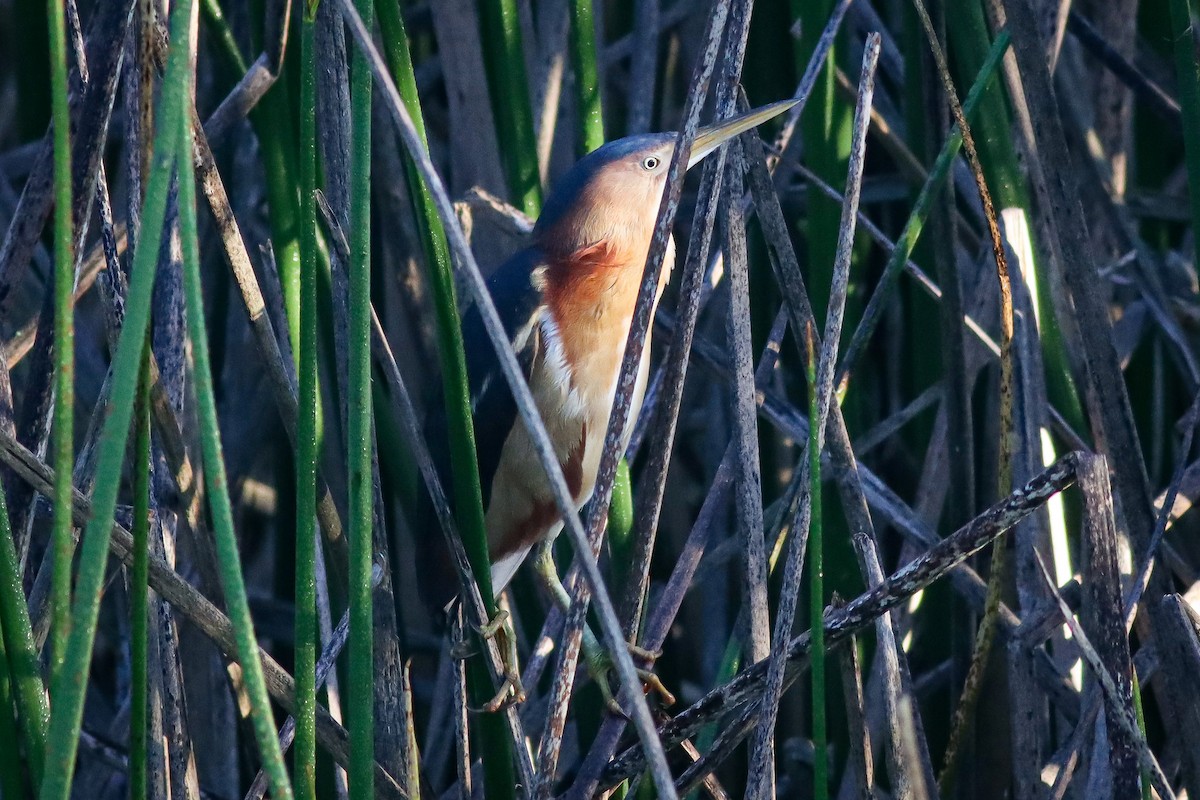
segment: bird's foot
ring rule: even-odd
[[[600,691],[604,704],[610,712],[623,717],[627,716],[617,700],[609,680],[609,675],[615,668],[611,656],[604,650],[590,633],[585,630],[584,657],[588,671]],[[637,668],[635,671],[644,690],[657,694],[665,705],[670,706],[676,702],[676,698],[666,687],[661,680],[651,669]],[[647,650],[632,644],[627,644],[628,651],[636,658],[645,662],[652,663],[662,653]]]
[[[486,713],[495,713],[524,702],[526,695],[520,676],[519,661],[514,634],[509,623],[509,612],[501,609],[491,620],[475,629],[481,639],[485,640],[490,639],[494,640],[499,650],[502,673],[502,682],[496,694],[479,709]],[[460,639],[452,644],[450,652],[452,657],[463,660],[477,654],[479,650],[475,642],[464,639]]]

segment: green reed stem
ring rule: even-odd
[[[191,340],[194,366],[193,375],[210,513],[220,575],[251,708],[250,715],[264,770],[268,776],[273,796],[282,800],[291,800],[292,793],[277,736],[249,608],[236,536],[220,437],[204,313],[198,242],[192,150],[192,129],[188,113],[183,113],[170,120],[178,126],[180,232],[183,254],[183,275],[188,333]]]
[[[826,705],[825,646],[823,616],[825,606],[824,585],[820,425],[810,423],[808,448],[809,468],[809,495],[810,509],[809,540],[807,548],[810,586],[810,629],[812,636],[810,667],[814,757],[813,762],[813,795],[816,800],[825,800],[828,796],[828,778]],[[809,420],[814,421],[820,419],[817,383],[817,355],[815,350],[812,327],[805,331],[805,343],[807,354],[806,372],[809,390]]]
[[[48,0],[52,107],[55,214],[54,235],[54,353],[53,462],[56,475],[53,492],[53,562],[51,604],[52,622],[50,674],[58,673],[63,661],[70,625],[70,594],[73,548],[72,529],[72,475],[74,463],[73,431],[74,393],[74,330],[73,326],[74,250],[72,187],[64,0]]]
[[[351,68],[350,230],[348,364],[348,421],[347,428],[350,562],[349,569],[350,638],[349,653],[349,712],[350,756],[349,785],[353,800],[372,798],[374,754],[373,725],[373,614],[371,581],[373,516],[371,363],[370,358],[371,305],[370,220],[371,110],[372,78],[368,61],[359,47],[354,49]],[[368,31],[374,27],[374,0],[356,0],[356,6]]]
[[[239,73],[244,74],[247,69],[247,65],[242,55],[235,35],[217,0],[201,0],[202,10],[208,16],[217,44]]]
[[[1146,735],[1146,712],[1141,703],[1141,683],[1138,679],[1138,670],[1133,669],[1133,707],[1134,713],[1138,719],[1138,729],[1141,733],[1143,739]],[[1155,794],[1151,791],[1150,772],[1141,769],[1141,800],[1151,800]]]
[[[80,564],[72,613],[72,625],[63,666],[53,680],[54,703],[48,735],[45,778],[40,791],[41,800],[66,800],[70,793],[82,720],[82,711],[117,498],[149,320],[152,289],[163,232],[168,193],[182,142],[180,127],[191,122],[187,106],[190,83],[188,31],[192,8],[191,0],[181,0],[172,12],[170,45],[166,72],[162,84],[151,167],[143,210],[141,235],[135,252],[126,304],[126,316],[112,364],[113,381],[109,412],[101,434],[92,502],[92,513],[82,539]],[[180,161],[190,167],[190,149]]]
[[[985,88],[981,97],[977,120],[973,125],[980,158],[990,185],[994,186],[997,203],[1002,209],[1019,208],[1028,224],[1030,204],[1024,178],[1019,168],[1004,87],[1000,84],[991,84]],[[1048,392],[1051,400],[1075,431],[1085,431],[1087,426],[1077,388],[1074,383],[1064,340],[1052,299],[1052,288],[1048,271],[1034,261],[1031,265],[1033,274],[1032,290],[1037,310],[1038,334],[1041,341]],[[971,0],[958,5],[955,13],[945,15],[951,45],[951,54],[964,81],[980,74],[985,64],[985,56],[991,43],[982,2]]]
[[[17,798],[25,795],[22,778],[21,747],[18,731],[17,716],[7,655],[3,639],[3,624],[0,620],[0,796]]]
[[[449,250],[445,232],[427,187],[407,155],[404,159],[406,177],[434,300],[438,344],[447,416],[449,445],[451,449],[456,521],[485,604],[490,615],[496,613],[491,577],[481,488],[477,467],[477,452],[471,416],[469,382]],[[385,44],[385,54],[399,93],[423,141],[425,137],[423,117],[404,26],[397,0],[384,0],[378,6],[380,26]]]
[[[830,185],[837,185],[845,178],[850,148],[851,112],[849,106],[837,98],[835,90],[836,62],[839,46],[835,45],[827,54],[807,105],[808,110],[799,120],[805,146],[805,161],[816,174]],[[827,307],[841,219],[841,206],[811,185],[807,195],[807,245],[809,269],[806,278],[818,324],[823,324],[824,311]],[[793,51],[798,75],[803,72],[814,52],[835,0],[791,0],[791,6],[801,33]]]
[[[265,95],[249,117],[260,144],[266,187],[268,215],[272,234],[271,241],[283,295],[287,329],[294,353],[298,350],[300,317],[301,227],[302,217],[297,190],[298,156],[292,145],[292,112],[286,81],[280,80]],[[221,53],[240,76],[246,72],[248,65],[238,46],[236,37],[217,0],[201,0]]]
[[[584,155],[600,147],[605,141],[602,107],[601,88],[597,63],[596,31],[592,0],[572,0],[570,23],[570,43],[579,122],[578,143],[580,154]]]
[[[841,392],[847,375],[852,370],[880,319],[882,311],[900,272],[910,257],[920,236],[936,195],[941,188],[962,145],[962,133],[956,126],[949,135],[932,167],[901,233],[896,242],[864,313],[862,324],[854,333],[843,358],[835,384],[835,390]],[[982,67],[963,104],[964,115],[969,119],[973,118],[984,92],[994,77],[1010,42],[1008,31],[1002,31],[993,42]]]
[[[542,203],[541,187],[521,31],[515,0],[484,0],[479,4],[482,27],[482,44],[499,148],[514,204],[531,216],[536,216]]]
[[[148,783],[147,761],[148,757],[148,644],[149,622],[148,614],[150,451],[150,348],[148,340],[142,354],[135,421],[134,470],[134,509],[131,532],[133,539],[133,562],[129,582],[131,625],[131,691],[129,745],[129,795],[132,800],[147,797]]]
[[[632,541],[631,536],[634,523],[631,479],[628,461],[623,457],[619,460],[613,485],[611,501],[608,516],[608,539],[613,555],[613,562],[619,566],[614,577],[623,584],[626,578],[624,569],[630,562]]]
[[[488,613],[494,616],[497,612],[494,595],[471,409],[469,382],[447,237],[428,188],[418,173],[410,157],[404,155],[405,176],[434,302],[436,329],[451,458],[455,515],[460,535]],[[423,115],[410,54],[406,30],[397,0],[381,0],[377,7],[385,57],[399,94],[423,142],[427,145]],[[500,714],[485,714],[473,720],[480,735],[486,797],[492,798],[514,797],[516,781],[511,742],[506,724]],[[468,664],[468,681],[473,702],[478,706],[490,699],[494,689],[482,655]]]
[[[301,218],[299,336],[296,358],[299,371],[296,470],[295,612],[295,664],[296,699],[294,713],[296,732],[293,751],[293,785],[300,800],[316,800],[316,664],[318,644],[316,592],[316,524],[317,476],[319,452],[318,319],[318,263],[315,194],[317,185],[315,35],[316,0],[306,1],[300,28],[300,214]]]
[[[17,555],[11,530],[4,491],[0,490],[0,628],[3,634],[9,674],[14,691],[21,735],[35,791],[41,784],[42,780],[49,714],[36,645],[33,638]]]

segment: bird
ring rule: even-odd
[[[581,508],[593,493],[626,342],[677,137],[676,132],[635,135],[609,142],[581,158],[557,181],[538,216],[527,245],[497,268],[488,279],[487,288],[528,383],[576,507]],[[506,380],[477,306],[463,316],[462,325],[493,588],[497,598],[535,547],[537,574],[560,607],[571,603],[555,571],[550,546],[563,524],[547,477]],[[786,99],[704,127],[696,135],[685,167],[691,169],[733,137],[791,108],[796,101]],[[620,440],[624,452],[643,402],[650,365],[649,331],[638,368],[629,416]],[[676,255],[673,237],[668,244],[653,303],[655,308],[668,282]],[[435,401],[430,439],[445,441],[444,413]],[[449,488],[450,470],[446,448],[434,448],[443,482]]]

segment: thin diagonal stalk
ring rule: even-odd
[[[620,438],[629,416],[637,366],[640,362],[649,328],[651,312],[682,187],[681,180],[698,126],[701,107],[731,15],[731,0],[718,0],[706,31],[706,47],[701,59],[694,69],[684,113],[684,123],[677,139],[670,164],[633,316],[627,337],[587,520],[587,553],[576,551],[576,557],[586,566],[589,555],[594,559],[601,545],[621,453]],[[559,673],[572,673],[588,600],[588,587],[580,587],[576,601],[583,609],[569,617],[562,637],[564,658],[560,660]],[[653,769],[654,783],[659,792],[673,797],[674,784],[665,767]],[[567,694],[558,696],[547,717],[565,719]],[[613,648],[625,650],[624,638],[607,642],[618,664],[621,660]],[[749,20],[749,1],[745,0],[738,5],[744,23]],[[640,584],[631,583],[627,592],[639,592]],[[622,692],[626,690],[626,677],[622,675]],[[627,607],[636,608],[640,601],[635,600]],[[638,696],[638,712],[644,706]],[[635,582],[643,576],[633,575]]]
[[[74,462],[73,422],[74,404],[74,337],[73,314],[74,262],[72,186],[67,74],[65,0],[48,0],[50,33],[51,89],[54,126],[55,247],[54,296],[54,360],[53,461],[56,470],[52,536],[54,556],[52,601],[53,619],[51,650],[51,673],[55,674],[62,667],[70,625],[70,582],[73,548],[71,513],[71,472]]]
[[[7,655],[3,639],[3,621],[0,617],[0,792],[7,797],[21,797],[24,793],[24,784],[22,772],[21,745],[18,730],[18,717],[13,694],[13,688]]]
[[[841,608],[827,609],[822,621],[829,648],[842,643],[857,631],[957,567],[967,558],[1010,529],[1056,494],[1075,482],[1079,453],[1069,453],[1002,500],[861,595]],[[705,725],[724,719],[736,719],[738,712],[757,705],[762,698],[769,663],[760,662],[743,670],[731,681],[717,687],[666,723],[659,732],[662,742],[671,747],[693,735]],[[599,785],[603,790],[641,771],[646,764],[640,745],[635,745],[608,763]],[[807,631],[790,640],[787,650],[787,684],[796,679],[808,660],[812,637]]]
[[[316,214],[316,70],[314,57],[316,2],[305,2],[300,29],[300,221],[299,339],[296,355],[298,370],[298,403],[296,453],[295,623],[294,675],[296,683],[295,719],[295,748],[293,754],[293,787],[300,800],[316,800],[316,701],[317,615],[316,596],[317,476],[319,452],[318,315],[317,293],[318,269]]]
[[[373,526],[372,409],[370,353],[370,239],[370,196],[372,73],[366,54],[360,48],[353,53],[351,68],[350,225],[350,261],[347,266],[349,289],[347,419],[347,482],[349,490],[349,580],[350,628],[348,705],[351,759],[348,778],[351,797],[355,800],[371,797],[374,756],[373,659],[373,600],[370,584]],[[367,31],[374,25],[374,0],[356,0],[355,4]]]
[[[1070,629],[1075,642],[1088,665],[1097,679],[1108,705],[1109,719],[1117,722],[1121,732],[1134,743],[1139,765],[1150,775],[1150,783],[1163,800],[1172,800],[1175,796],[1138,724],[1135,710],[1125,703],[1122,693],[1108,667],[1100,657],[1070,607],[1062,597],[1049,574],[1039,553],[1035,555],[1045,586],[1058,605],[1065,622]]]
[[[837,350],[841,334],[864,164],[866,138],[874,89],[875,72],[880,52],[880,39],[877,34],[868,37],[864,52],[846,184],[840,222],[829,302],[819,361],[813,370],[816,415],[810,419],[809,465],[806,471],[820,468],[819,459],[824,446],[826,421],[832,404]],[[770,785],[770,762],[767,757],[783,688],[789,633],[794,621],[803,555],[800,551],[807,536],[813,512],[820,508],[818,500],[811,498],[798,508],[785,571],[784,588],[777,617],[761,715],[755,735],[751,777],[746,796],[750,800],[766,797],[765,791]],[[821,567],[819,556],[811,556],[810,578],[816,614],[824,607],[820,574]],[[823,629],[817,623],[814,628],[814,663],[818,648],[823,648]],[[823,702],[823,672],[819,675],[814,671],[814,700],[820,678]],[[809,472],[810,484],[816,492],[821,484]],[[827,791],[826,783],[815,785],[816,792]],[[823,762],[826,756],[818,750],[815,761]],[[815,340],[815,332],[810,327],[806,333]]]
[[[579,127],[577,142],[580,155],[584,155],[600,147],[605,141],[600,80],[597,65],[596,31],[592,0],[571,0],[570,27],[570,42]]]
[[[495,602],[470,401],[470,388],[450,256],[444,229],[428,189],[410,157],[404,158],[407,185],[434,300],[437,337],[451,459],[456,521],[489,619],[495,618],[498,610]],[[391,74],[424,147],[428,149],[418,91],[407,42],[407,35],[397,0],[381,0],[378,9]],[[489,713],[477,719],[483,753],[484,782],[489,797],[511,797],[516,783],[513,767],[513,746],[505,717]],[[482,707],[496,692],[481,647],[481,657],[468,664],[468,678],[474,704]]]
[[[1014,373],[1012,353],[1014,328],[1012,292],[1006,253],[994,207],[965,112],[958,99],[938,37],[922,0],[913,0],[932,53],[945,95],[955,119],[982,202],[993,249],[1000,292],[1000,349],[998,493],[1002,496],[1008,493],[1012,485]],[[979,625],[966,682],[955,716],[943,772],[939,777],[939,791],[948,794],[954,781],[958,747],[970,721],[973,717],[994,638],[1003,584],[1006,556],[1003,542],[998,539],[993,548],[985,611]]]
[[[810,628],[812,632],[811,665],[811,693],[812,737],[814,753],[813,766],[813,795],[816,800],[825,800],[828,796],[828,743],[826,713],[825,644],[822,620],[825,606],[824,587],[821,463],[821,425],[810,424],[807,452],[808,458],[809,531],[808,554],[808,570],[810,586]],[[811,326],[805,330],[805,344],[808,358],[809,406],[810,420],[821,420],[821,396],[818,381],[814,333]]]
[[[469,383],[450,257],[445,232],[428,189],[410,158],[405,158],[406,176],[434,298],[449,438],[453,454],[452,462],[456,519],[489,615],[497,613],[491,577],[475,441],[471,415]],[[404,26],[397,0],[384,0],[379,5],[380,26],[387,44],[386,53],[393,78],[423,144],[427,148],[424,123]]]
[[[45,779],[40,790],[41,800],[67,800],[75,766],[84,699],[115,508],[147,330],[154,277],[163,232],[168,193],[180,145],[179,120],[184,117],[190,81],[188,43],[193,3],[183,0],[172,13],[170,52],[162,88],[151,170],[142,217],[142,229],[135,254],[127,300],[125,321],[113,361],[113,387],[108,418],[104,426],[97,461],[97,479],[93,493],[93,511],[81,543],[81,560],[72,612],[72,626],[63,667],[53,679],[54,706],[48,736]]]
[[[845,350],[835,385],[841,390],[856,364],[881,317],[900,271],[912,253],[933,203],[934,197],[946,178],[962,143],[962,134],[956,127],[947,140],[929,173],[929,177],[918,195],[904,228],[864,311],[860,322]],[[964,115],[970,119],[981,101],[984,92],[994,76],[1010,43],[1008,31],[1002,31],[996,38],[980,72],[962,105]]]
[[[538,459],[548,478],[555,505],[574,546],[587,584],[594,594],[604,640],[615,665],[627,709],[631,711],[640,737],[649,750],[655,785],[663,798],[675,797],[672,779],[663,749],[654,732],[654,724],[633,663],[625,643],[617,616],[586,533],[580,520],[557,457],[521,369],[455,213],[446,190],[418,136],[412,121],[358,12],[348,0],[339,0],[342,13],[361,52],[368,56],[389,111],[406,147],[431,191],[455,258],[480,312],[488,336],[497,352],[500,366],[511,389],[522,421],[532,436]],[[690,142],[698,125],[698,102],[695,118],[689,118],[685,142]],[[667,227],[663,225],[661,248],[665,247]],[[681,174],[674,172],[676,184]]]
[[[315,664],[315,683],[318,687],[325,686],[334,675],[333,668],[347,641],[349,634],[349,618],[347,610],[331,633],[321,653],[320,658]],[[279,733],[280,748],[285,752],[297,742],[298,732],[296,718],[294,714],[286,720]],[[266,795],[268,787],[267,774],[260,770],[247,793],[247,800],[258,800]],[[377,566],[373,572],[373,585],[378,585],[384,573]]]
[[[41,785],[49,717],[45,688],[41,675],[37,648],[33,638],[31,624],[22,583],[19,563],[11,530],[4,491],[0,489],[0,628],[4,637],[9,672],[14,690],[22,740],[35,790]]]
[[[298,159],[293,143],[289,138],[290,125],[280,125],[279,120],[291,120],[293,111],[285,86],[274,86],[274,80],[249,117],[261,146],[267,198],[268,213],[272,234],[272,245],[284,295],[287,329],[294,353],[299,337],[300,272],[300,225],[304,223],[301,217],[296,180]],[[239,74],[247,73],[248,67],[228,22],[216,0],[204,0],[204,8],[220,46],[219,50]],[[285,18],[280,23],[281,36],[287,37],[287,18],[292,3],[281,4]],[[278,55],[268,52],[269,68],[274,75],[279,73]]]
[[[129,765],[129,795],[132,800],[147,797],[148,785],[147,761],[148,757],[148,667],[149,611],[148,575],[149,565],[150,481],[150,349],[148,342],[143,350],[139,379],[138,404],[135,412],[134,479],[134,508],[132,526],[134,563],[129,573],[129,586],[131,625],[130,659],[131,663],[130,692]]]
[[[196,222],[195,183],[192,160],[188,156],[192,151],[192,128],[190,115],[182,108],[176,118],[164,113],[164,121],[178,126],[179,203],[187,325],[194,363],[193,377],[201,432],[201,446],[207,479],[207,492],[221,580],[234,630],[247,693],[251,704],[251,717],[259,751],[271,781],[273,794],[282,800],[291,800],[292,792],[274,728],[274,724],[249,608],[228,489],[216,409],[203,301]]]

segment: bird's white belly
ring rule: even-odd
[[[530,388],[577,508],[582,507],[591,497],[595,486],[630,323],[629,315],[616,320],[606,319],[601,329],[621,331],[618,337],[594,337],[600,344],[586,351],[587,355],[568,360],[568,349],[551,311],[544,310],[539,324],[541,348],[530,376]],[[494,592],[502,591],[535,543],[556,537],[563,527],[550,484],[526,427],[519,417],[503,447],[486,514]],[[620,447],[623,454],[640,413],[649,377],[651,334],[647,333]],[[660,297],[673,265],[674,249],[672,240],[658,293]]]
[[[552,323],[543,327],[544,356],[539,359],[530,377],[530,388],[578,509],[584,505],[593,494],[615,393],[622,353],[599,353],[576,367],[572,381],[554,350]],[[553,494],[532,439],[519,417],[507,439],[495,474],[486,520],[493,561],[493,588],[498,594],[507,584],[534,544],[557,536],[562,527]],[[628,443],[644,399],[650,364],[650,343],[648,335],[636,377],[630,411],[621,440],[622,453]]]

